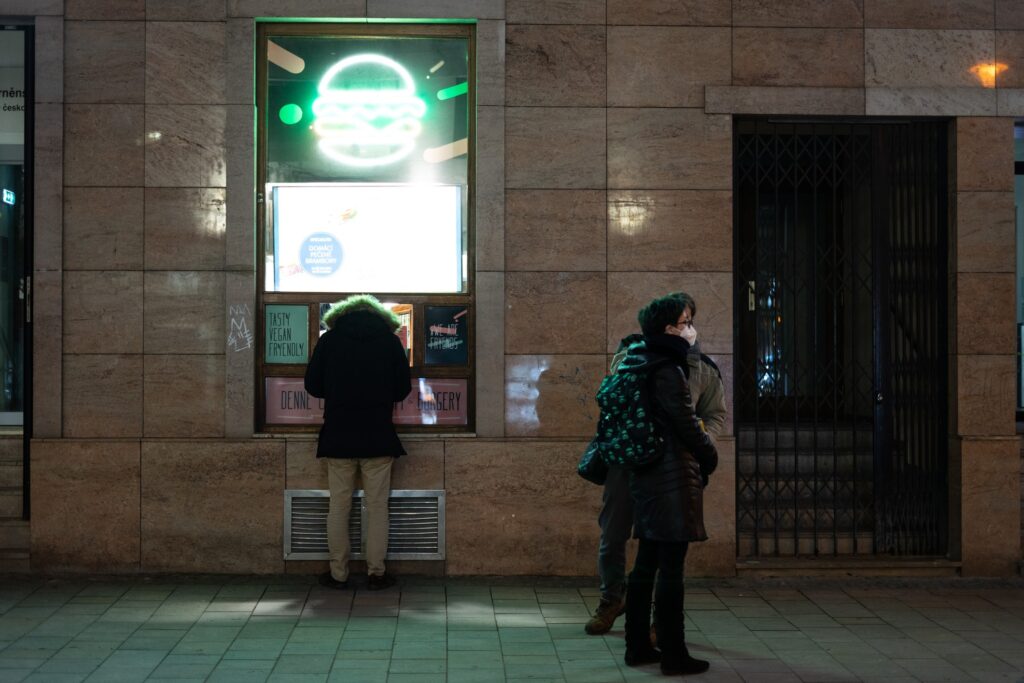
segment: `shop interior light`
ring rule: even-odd
[[[314,118],[313,129],[320,139],[319,146],[322,153],[337,162],[351,166],[370,167],[392,164],[406,157],[415,148],[416,140],[422,129],[421,119],[426,112],[426,103],[417,96],[412,76],[401,64],[385,56],[374,54],[358,54],[343,59],[331,66],[320,80],[317,97],[312,106]],[[368,72],[378,77],[367,79]]]

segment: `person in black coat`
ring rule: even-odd
[[[328,329],[319,339],[306,370],[305,387],[308,394],[325,399],[324,421],[318,438],[317,457],[328,458],[330,501],[327,523],[330,570],[319,578],[322,585],[342,589],[348,587],[350,544],[348,531],[351,502],[357,474],[361,477],[365,497],[367,520],[366,551],[369,589],[375,590],[394,585],[395,579],[386,573],[384,562],[388,543],[388,503],[391,468],[394,458],[405,454],[392,422],[394,403],[403,400],[411,391],[409,362],[401,342],[395,334],[400,325],[397,316],[370,295],[356,295],[333,305],[322,318]]]
[[[647,375],[651,414],[662,442],[662,455],[653,464],[630,472],[630,491],[634,501],[634,532],[640,544],[628,584],[626,599],[626,663],[631,666],[658,661],[666,675],[699,673],[708,670],[710,663],[691,657],[685,644],[683,617],[683,567],[689,542],[707,540],[703,519],[702,489],[717,465],[717,451],[695,415],[687,378],[689,344],[686,340],[685,302],[677,293],[652,301],[638,313],[645,344],[632,347],[616,372],[635,372]],[[651,592],[655,592],[655,622],[661,653],[650,644]]]

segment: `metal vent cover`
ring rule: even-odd
[[[389,539],[386,560],[445,560],[445,492],[441,490],[391,490],[389,500]],[[307,489],[303,490],[285,490],[284,560],[329,560],[326,526],[330,495],[328,490]],[[356,489],[353,494],[349,525],[351,559],[365,559],[365,515],[364,492]]]

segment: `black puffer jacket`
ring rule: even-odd
[[[399,324],[394,315],[370,297],[351,298],[333,307],[324,319],[330,329],[318,340],[305,374],[305,388],[311,395],[325,399],[324,423],[320,432],[317,457],[342,458],[364,458],[405,455],[392,421],[393,404],[405,398],[411,391],[410,371],[407,358],[399,338],[393,333]]]
[[[686,373],[688,344],[681,338],[668,335],[645,337],[645,344],[633,348],[619,367],[618,372],[642,372],[648,374],[649,390],[654,419],[664,439],[664,455],[650,466],[630,472],[630,489],[634,502],[634,527],[636,538],[667,542],[700,541],[708,539],[704,525],[702,489],[707,478],[716,468],[718,459],[716,449],[707,434],[700,428],[693,407]]]

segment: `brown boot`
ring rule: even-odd
[[[610,601],[602,598],[594,614],[586,624],[585,629],[586,633],[590,635],[601,635],[610,631],[617,617],[625,612],[625,600],[620,598],[616,601]]]

